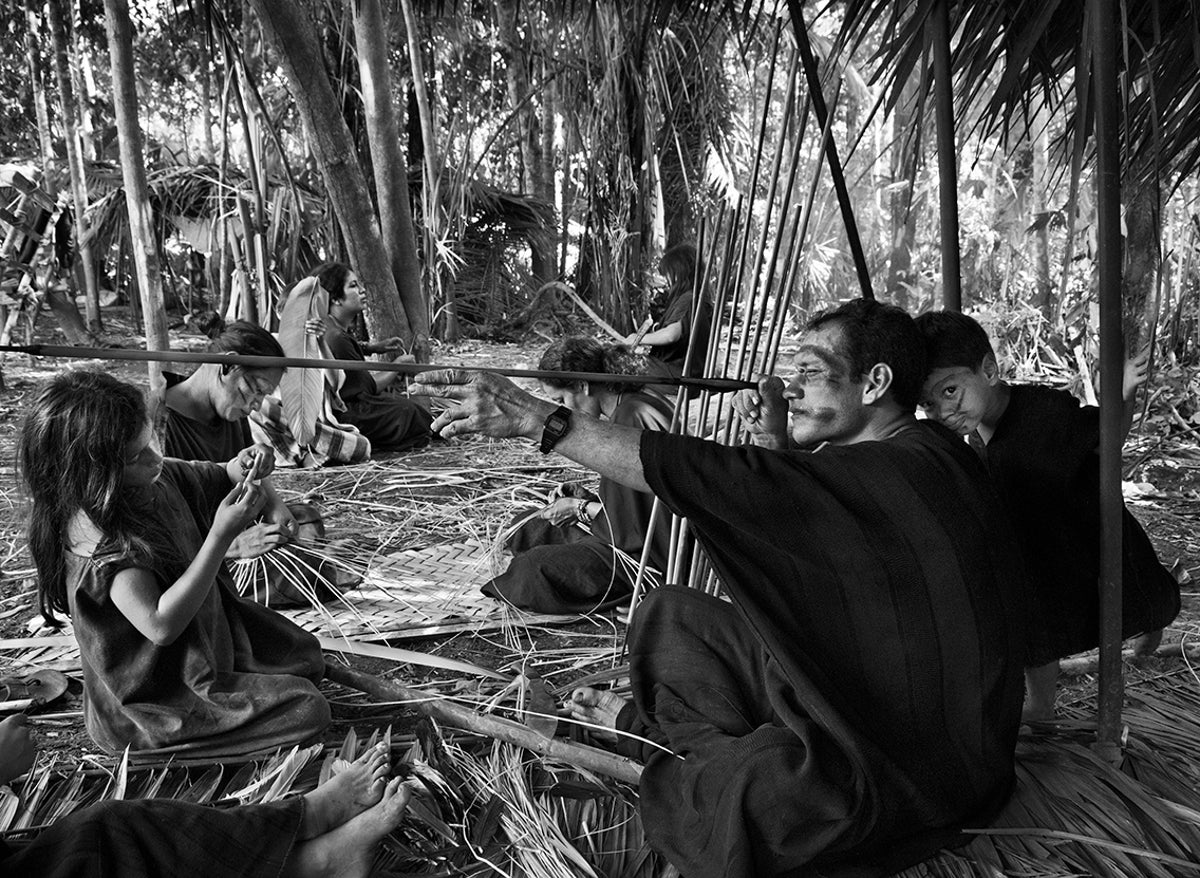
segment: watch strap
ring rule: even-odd
[[[549,415],[544,422],[542,434],[538,450],[543,454],[549,454],[558,443],[570,431],[572,410],[564,406],[560,406]]]

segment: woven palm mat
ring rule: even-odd
[[[314,608],[279,610],[301,627],[315,634],[361,641],[410,639],[453,633],[494,631],[510,625],[559,624],[578,620],[577,615],[543,615],[522,611],[480,593],[480,586],[494,575],[493,562],[487,547],[475,540],[397,552],[372,563],[362,585],[344,593],[343,598]],[[80,670],[79,652],[69,625],[55,631],[47,629],[38,636],[0,642],[0,664],[18,670],[23,667],[39,667],[67,672]]]
[[[371,564],[364,585],[346,594],[350,606],[332,602],[318,609],[285,611],[299,626],[316,633],[359,640],[416,638],[442,634],[496,630],[511,624],[551,624],[578,620],[577,615],[546,615],[526,612],[481,594],[480,587],[497,573],[489,549],[477,540],[397,552]]]

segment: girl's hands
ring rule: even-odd
[[[212,530],[222,537],[232,542],[260,513],[266,501],[266,493],[259,481],[247,478],[232,488],[219,505],[214,516]]]
[[[260,523],[252,525],[237,535],[226,553],[227,558],[251,559],[260,556],[290,541],[291,533],[278,524],[270,523]]]

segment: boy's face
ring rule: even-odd
[[[995,404],[999,377],[994,359],[989,356],[975,369],[959,366],[933,369],[922,388],[920,405],[927,417],[942,424],[957,434],[966,435],[976,430]]]

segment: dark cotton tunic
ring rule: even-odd
[[[597,492],[604,511],[593,521],[590,535],[572,523],[557,527],[542,519],[530,519],[508,542],[514,556],[507,571],[482,587],[485,593],[526,609],[544,613],[597,613],[627,600],[633,591],[633,579],[627,566],[617,560],[613,546],[632,557],[635,566],[645,545],[654,499],[653,495],[623,486],[612,480],[601,478]],[[612,413],[612,423],[656,431],[669,430],[673,408],[664,398],[650,390],[624,395]],[[670,535],[670,515],[662,508],[653,535],[648,565],[661,573],[666,569]]]
[[[90,557],[67,553],[68,604],[81,654],[84,681],[86,726],[93,740],[107,752],[119,752],[127,746],[136,751],[185,752],[189,755],[233,755],[301,743],[320,733],[330,722],[329,706],[315,685],[323,676],[324,664],[318,640],[279,614],[235,595],[227,566],[221,565],[214,584],[191,622],[171,645],[157,646],[143,636],[113,603],[109,594],[114,576],[123,569],[149,566],[146,560],[122,554],[107,540],[102,540]],[[217,507],[230,488],[226,469],[216,464],[166,459],[162,475],[140,501],[140,513],[167,521],[184,557],[190,561],[200,549]],[[159,582],[164,591],[172,583]]]
[[[218,417],[212,422],[199,421],[173,409],[164,403],[165,419],[164,452],[167,456],[185,460],[201,460],[225,463],[236,456],[239,452],[253,444],[248,420],[227,421]],[[163,373],[168,388],[185,381],[185,376],[172,373]]]
[[[6,875],[30,878],[110,878],[114,876],[170,876],[174,878],[278,878],[297,839],[305,807],[303,797],[293,797],[276,802],[223,809],[163,799],[105,802],[82,809],[54,823],[26,845],[7,848],[0,841],[0,870]]]
[[[736,617],[711,600],[665,588],[636,613],[630,637],[634,710],[623,712],[620,725],[666,743],[676,755],[650,750],[640,784],[643,819],[651,842],[687,877],[882,874],[898,870],[957,840],[956,828],[988,821],[1010,791],[1022,698],[1021,664],[1024,573],[1006,517],[974,453],[945,429],[922,422],[885,441],[824,448],[814,453],[726,447],[692,438],[648,432],[641,437],[641,459],[649,485],[673,511],[688,517],[736,608]]]
[[[1098,646],[1100,553],[1099,494],[1099,408],[1082,406],[1070,393],[1046,387],[1013,385],[1008,405],[985,449],[986,462],[1023,546],[1033,587],[1029,666],[1036,666]],[[1128,637],[1168,626],[1180,610],[1179,586],[1160,562],[1143,528],[1126,509],[1123,513],[1123,636]]]
[[[693,318],[696,322],[694,348],[691,367],[688,373],[689,377],[701,376],[705,363],[712,317],[712,304],[703,296],[698,311],[694,307],[694,293],[689,290],[675,297],[668,305],[659,325],[662,329],[676,322],[681,324],[681,337],[676,341],[651,347],[649,353],[652,358],[672,367],[672,374],[682,375],[686,359],[688,344],[692,336]]]
[[[380,392],[372,375],[366,371],[346,371],[345,380],[339,392],[347,410],[339,415],[339,419],[356,427],[368,438],[375,452],[401,451],[424,446],[430,441],[432,417],[425,408],[391,388]],[[335,359],[366,361],[356,339],[331,322],[324,334],[324,339]]]

